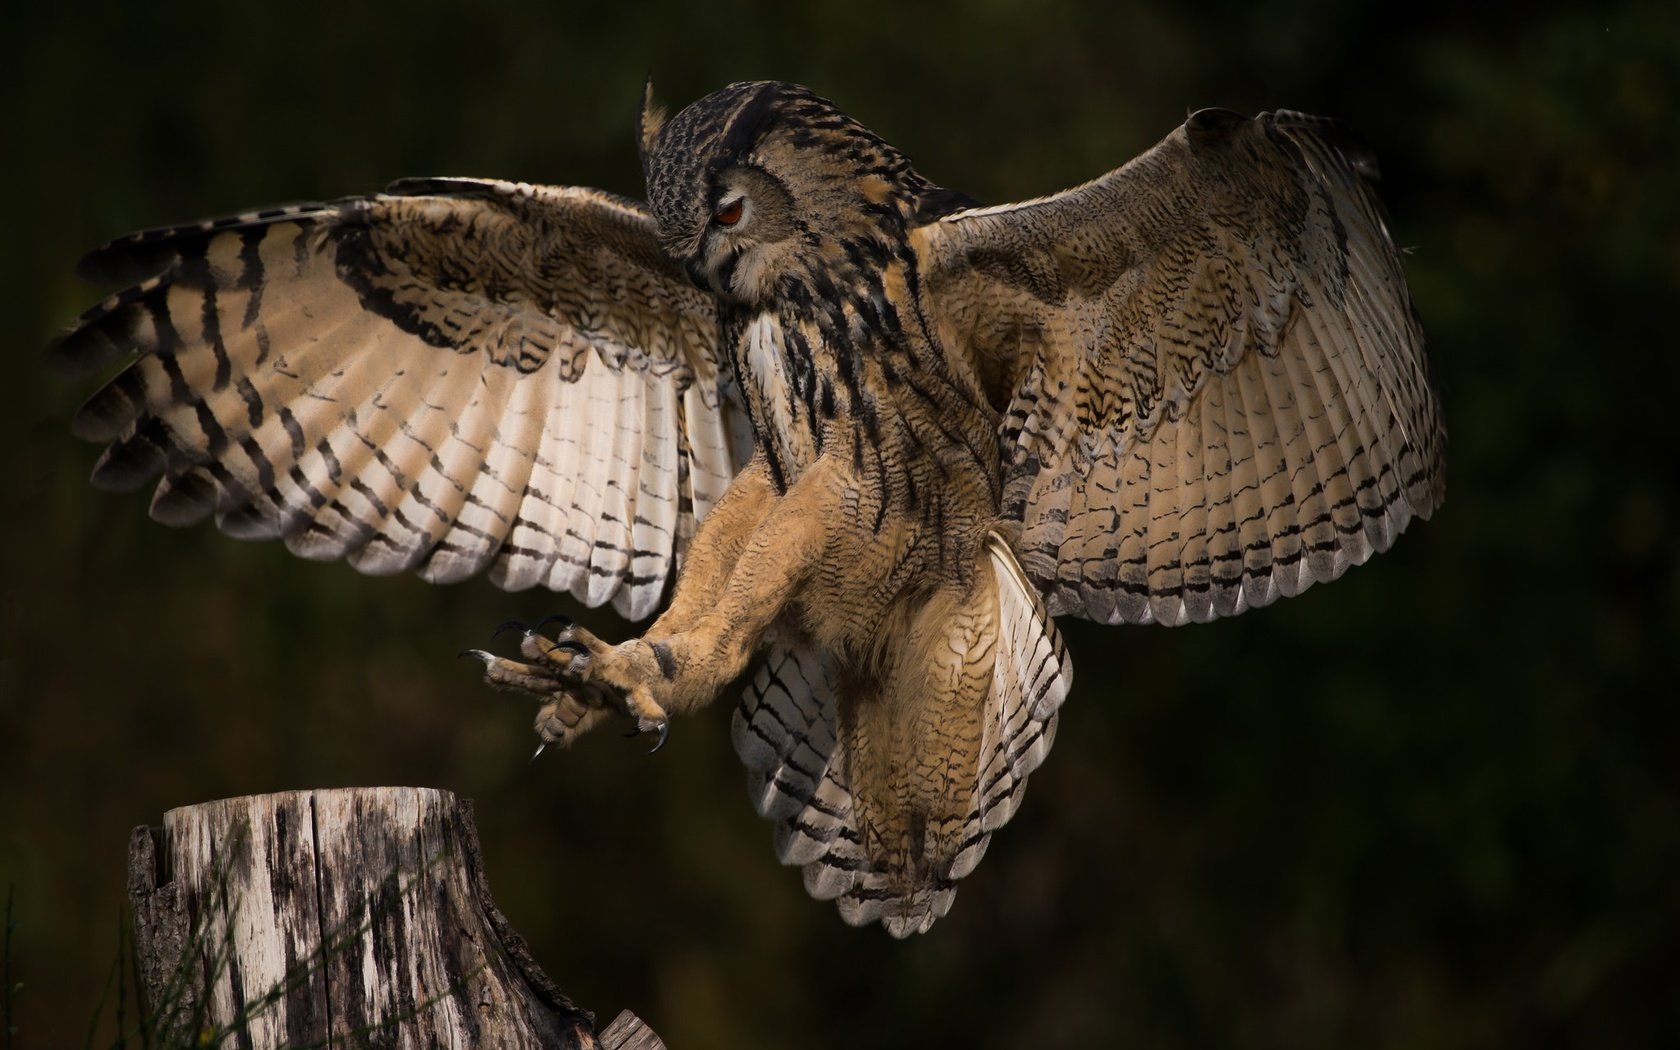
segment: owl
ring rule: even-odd
[[[474,651],[491,683],[532,697],[541,741],[568,745],[596,724],[625,717],[663,742],[671,716],[696,711],[745,675],[732,735],[779,856],[853,925],[878,921],[897,937],[929,929],[1021,802],[1026,779],[1049,753],[1073,671],[1053,618],[1176,625],[1234,615],[1332,579],[1381,550],[1443,499],[1443,423],[1402,267],[1374,191],[1375,161],[1339,123],[1298,113],[1201,110],[1142,156],[1078,188],[990,208],[921,177],[902,153],[805,87],[756,81],[726,86],[669,118],[645,95],[638,132],[647,203],[589,189],[463,179],[402,180],[380,194],[264,210],[119,238],[85,258],[84,275],[121,286],[56,344],[56,358],[76,371],[128,363],[76,416],[76,432],[106,446],[92,477],[104,489],[154,488],[151,515],[174,526],[211,518],[231,536],[280,539],[298,555],[446,583],[482,573],[504,589],[546,587],[652,625],[616,645],[567,620],[518,630],[515,653]]]

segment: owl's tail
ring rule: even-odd
[[[939,594],[914,613],[903,638],[896,640],[884,681],[849,675],[835,658],[808,642],[773,645],[735,713],[733,735],[737,752],[748,767],[751,796],[758,811],[773,821],[776,854],[786,864],[802,866],[806,889],[818,899],[835,899],[844,920],[856,926],[879,920],[895,937],[925,931],[950,908],[957,881],[975,868],[993,832],[1011,818],[1022,796],[1027,776],[1048,755],[1058,714],[1071,682],[1071,669],[1059,635],[1005,541],[993,534],[981,554],[978,579],[965,593]]]

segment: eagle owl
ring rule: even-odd
[[[663,740],[669,716],[699,709],[751,669],[732,735],[780,857],[852,924],[879,921],[896,936],[928,929],[1020,802],[1026,779],[1049,752],[1072,670],[1052,617],[1072,614],[1111,624],[1202,622],[1271,603],[1360,564],[1443,498],[1443,426],[1401,264],[1373,190],[1375,163],[1338,123],[1300,114],[1199,111],[1143,156],[1074,190],[990,208],[919,176],[905,156],[826,100],[794,84],[734,83],[668,119],[645,97],[639,131],[647,204],[588,189],[462,179],[403,180],[377,195],[271,209],[120,238],[86,257],[84,274],[128,286],[84,315],[55,351],[75,369],[129,362],[77,415],[77,433],[107,446],[92,475],[106,489],[157,484],[151,514],[175,526],[211,517],[232,536],[280,538],[299,555],[448,582],[483,572],[508,590],[543,585],[639,620],[665,607],[641,637],[613,645],[572,624],[523,631],[516,658],[476,651],[490,682],[534,696],[542,742],[566,744],[605,719],[628,716]]]

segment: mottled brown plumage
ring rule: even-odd
[[[626,713],[663,738],[669,716],[702,707],[757,661],[733,728],[758,810],[774,822],[777,853],[853,923],[880,921],[895,935],[928,929],[1018,804],[1027,776],[1047,755],[1072,671],[1050,616],[1174,624],[1236,613],[1340,575],[1441,501],[1443,430],[1403,272],[1371,187],[1375,166],[1336,124],[1304,115],[1201,112],[1139,159],[1084,186],[1037,201],[986,209],[917,175],[903,155],[803,87],[745,82],[708,96],[668,121],[648,103],[639,129],[649,206],[588,190],[457,180],[406,181],[377,196],[274,210],[120,239],[88,257],[90,275],[136,284],[87,313],[57,352],[80,368],[136,355],[78,416],[78,433],[109,444],[94,481],[131,489],[162,475],[152,512],[172,524],[213,517],[231,534],[280,537],[302,555],[451,580],[483,570],[509,589],[543,584],[639,618],[671,599],[643,636],[614,646],[569,623],[552,638],[527,630],[517,660],[481,653],[491,682],[536,695],[541,739],[568,744],[600,720]]]

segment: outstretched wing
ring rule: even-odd
[[[1402,267],[1373,190],[1375,163],[1336,122],[1284,111],[1251,118],[1204,109],[1142,157],[1084,186],[1038,201],[954,213],[915,232],[933,324],[954,353],[968,353],[1001,418],[1005,509],[1024,524],[1017,552],[1054,614],[1078,614],[1101,622],[1187,622],[1234,614],[1333,578],[1389,546],[1413,516],[1427,517],[1444,496],[1444,429]]]
[[[365,573],[416,571],[432,581],[456,580],[484,570],[508,590],[542,584],[637,619],[652,612],[695,527],[750,452],[750,436],[727,370],[720,370],[715,306],[660,251],[651,219],[640,204],[591,190],[450,179],[405,181],[376,196],[278,208],[121,238],[87,256],[81,270],[89,278],[136,284],[90,310],[54,348],[62,363],[81,371],[130,357],[131,363],[83,407],[74,424],[81,437],[110,444],[93,472],[99,486],[131,491],[161,476],[151,510],[157,520],[182,525],[214,515],[222,530],[241,537],[282,538],[295,553],[314,559],[345,558]]]

